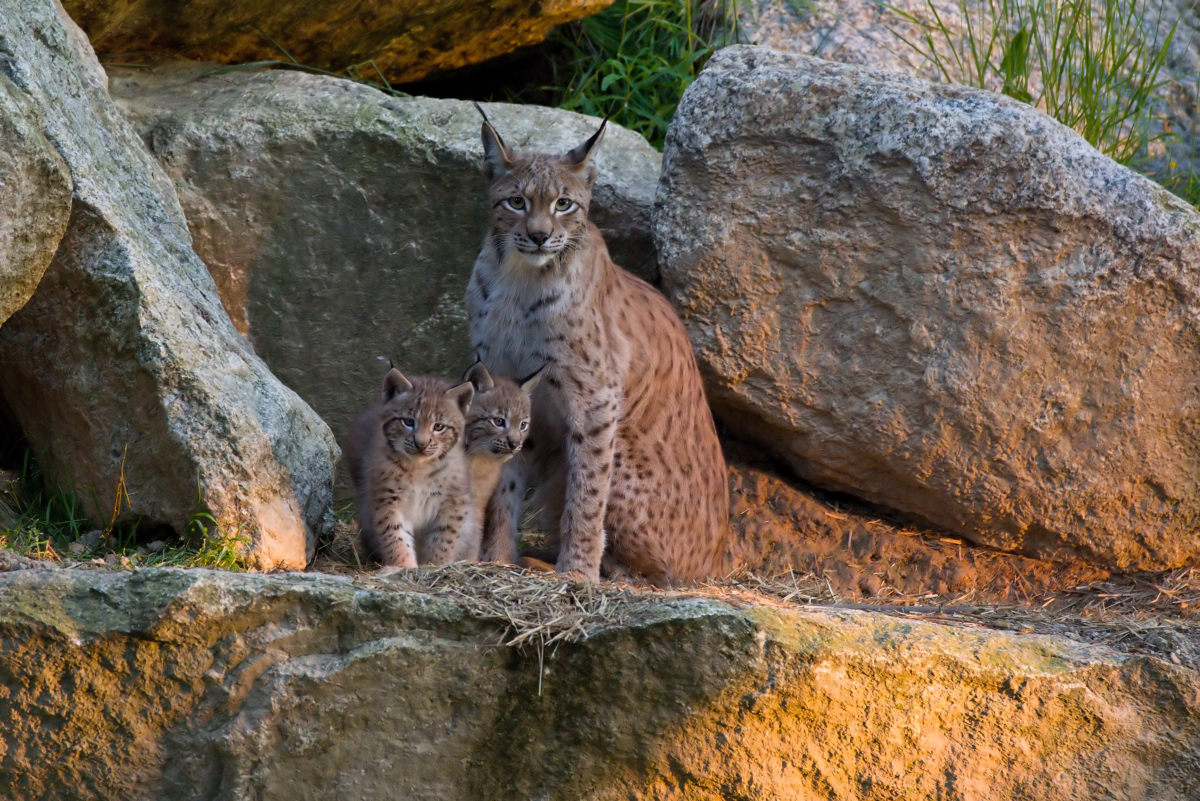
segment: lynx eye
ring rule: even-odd
[[[507,199],[505,203],[512,211],[523,211],[526,207],[526,203],[525,198],[519,196],[515,196]]]
[[[403,417],[398,420],[405,429],[411,429],[415,428],[415,421],[411,418],[407,417]]]
[[[574,202],[564,197],[559,197],[554,205],[555,210],[559,212],[567,212],[574,208]]]
[[[522,432],[527,431],[529,425],[529,421],[522,421],[519,427]]]
[[[436,423],[433,427],[433,431],[437,433],[443,433],[446,429],[446,425],[442,423]]]
[[[494,417],[492,423],[498,428],[504,428],[507,424],[505,418],[501,417]]]

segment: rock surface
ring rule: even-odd
[[[1001,96],[741,45],[719,53],[683,97],[667,142],[656,210],[656,234],[664,280],[692,335],[716,411],[734,431],[771,447],[808,480],[920,518],[985,544],[1044,558],[1079,557],[1117,570],[1161,569],[1200,561],[1200,332],[1197,328],[1200,215],[1163,189],[1101,156],[1079,137],[1030,107]]]
[[[212,512],[224,532],[248,539],[253,556],[262,565],[304,566],[319,531],[331,524],[332,471],[338,450],[327,427],[295,394],[279,383],[229,322],[210,276],[194,252],[174,189],[108,95],[98,65],[85,40],[51,0],[0,0],[0,69],[42,115],[44,136],[58,149],[73,178],[73,202],[68,229],[34,297],[0,329],[0,385],[23,430],[56,483],[79,494],[94,519],[108,521],[122,481],[128,492],[128,514],[185,531],[199,504]]]
[[[297,574],[272,576],[162,570],[130,572],[24,570],[0,576],[0,604],[3,743],[0,789],[7,797],[383,799],[707,799],[752,798],[824,799],[1185,799],[1200,793],[1200,678],[1192,668],[1054,637],[949,627],[858,611],[736,608],[708,599],[648,599],[614,590],[607,614],[624,622],[606,625],[595,615],[588,640],[543,651],[498,646],[502,621],[471,616],[461,604],[425,594],[388,589],[385,582]]]
[[[396,99],[349,81],[282,71],[211,76],[212,66],[181,62],[153,71],[113,71],[111,92],[176,185],[198,254],[208,264],[229,314],[277,376],[314,407],[342,438],[358,412],[375,399],[389,358],[406,371],[457,376],[471,363],[462,295],[490,218],[481,166],[480,116],[470,103],[422,98]],[[599,176],[590,217],[603,229],[615,260],[646,278],[657,277],[650,217],[661,157],[638,135],[612,125],[597,158]],[[595,132],[599,120],[553,109],[487,104],[487,113],[512,147],[566,152]]]
[[[613,0],[543,0],[534,4],[517,0],[416,0],[364,4],[358,0],[282,0],[272,3],[231,0],[179,0],[166,6],[159,0],[64,0],[65,8],[82,27],[100,53],[181,55],[231,64],[292,57],[308,66],[336,70],[373,60],[393,83],[414,81],[434,73],[477,63],[544,40],[553,27],[598,12]]]
[[[943,79],[935,65],[900,38],[928,47],[924,34],[932,31],[934,44],[956,79],[962,79],[954,70],[955,57],[943,34],[935,26],[927,29],[907,19],[907,15],[933,23],[933,9],[961,52],[968,52],[964,6],[970,11],[975,35],[979,36],[980,25],[995,17],[986,4],[971,0],[897,0],[883,4],[874,0],[755,0],[740,7],[743,39],[755,45],[838,62],[899,71],[931,80]],[[1175,31],[1151,101],[1150,147],[1136,162],[1137,170],[1165,181],[1188,176],[1189,168],[1200,171],[1200,164],[1193,165],[1197,149],[1200,72],[1200,18],[1191,0],[1170,0],[1160,3],[1137,3],[1146,16],[1142,26],[1147,42],[1161,44],[1175,25]],[[1036,55],[1031,53],[1030,92],[1039,97],[1041,78]],[[1104,2],[1093,0],[1097,21],[1104,18]],[[1001,76],[993,74],[990,89],[998,92],[1004,83]],[[992,58],[997,66],[1004,56],[998,46]],[[1121,5],[1122,13],[1134,4]]]
[[[747,571],[759,576],[816,575],[837,598],[878,597],[899,600],[936,597],[938,604],[979,603],[1003,604],[1015,602],[1038,605],[1057,598],[1080,597],[1079,587],[1111,578],[1108,572],[1081,562],[1042,561],[1010,553],[974,547],[960,539],[946,537],[944,533],[892,524],[842,496],[832,503],[761,470],[741,465],[730,465],[730,532],[725,574]],[[1170,612],[1182,613],[1177,605]]]
[[[739,7],[742,39],[757,46],[845,63],[899,71],[933,80],[939,77],[936,68],[899,37],[924,46],[921,27],[905,19],[904,13],[922,18],[928,8],[928,0],[900,0],[885,5],[871,0],[816,0],[810,3],[794,3],[787,0],[754,0]],[[935,0],[934,5],[947,30],[957,34],[961,32],[962,17],[958,0]]]
[[[0,72],[0,211],[0,325],[27,302],[39,283],[66,229],[71,209],[71,177],[66,165],[41,130],[41,121],[33,105],[23,93]]]

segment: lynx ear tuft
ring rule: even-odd
[[[474,398],[475,390],[469,380],[449,389],[445,392],[445,396],[455,402],[464,415],[468,412],[471,402]]]
[[[476,391],[480,393],[491,391],[495,386],[494,381],[482,361],[478,358],[475,363],[467,370],[462,379],[471,383]]]
[[[518,384],[523,392],[528,395],[536,388],[546,370],[546,365],[542,365],[544,366],[531,375],[523,379],[518,380]]]
[[[389,401],[399,393],[411,391],[413,386],[409,380],[397,369],[392,367],[386,375],[384,383],[383,400],[385,403]]]
[[[591,156],[604,137],[609,116],[605,116],[598,130],[586,141],[570,151],[562,158],[565,163],[577,171],[582,171],[590,167]]]
[[[485,174],[489,182],[493,182],[499,177],[512,171],[515,159],[513,153],[504,142],[478,103],[473,103],[483,118],[481,136],[485,159]]]

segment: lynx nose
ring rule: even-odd
[[[518,452],[521,448],[522,443],[521,443],[520,439],[510,437],[507,441],[509,446],[513,453]]]
[[[549,238],[550,234],[546,232],[534,231],[528,232],[528,236],[540,249]]]

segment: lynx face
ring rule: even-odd
[[[449,388],[441,380],[418,378],[411,382],[393,368],[386,376],[381,417],[385,441],[394,458],[415,461],[421,461],[442,458],[457,444],[465,427],[465,415],[475,394],[470,382]]]
[[[499,459],[507,459],[521,450],[527,437],[531,411],[531,393],[540,378],[541,372],[520,382],[501,377],[493,378],[480,361],[467,372],[464,378],[474,386],[476,393],[466,420],[466,443],[469,456],[488,456]]]
[[[517,153],[508,148],[492,126],[484,122],[483,136],[489,194],[493,215],[492,233],[504,261],[515,260],[534,268],[543,268],[559,260],[582,243],[586,230],[587,213],[596,172],[588,157],[604,133],[604,125],[588,141],[562,156]]]

